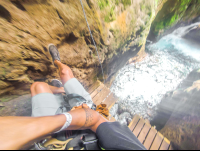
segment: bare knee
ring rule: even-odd
[[[68,81],[73,78],[74,78],[73,72],[72,71],[68,66],[64,66],[64,67],[59,69],[60,75],[60,77],[62,81],[63,85]]]
[[[62,69],[61,72],[62,75],[70,75],[72,72],[70,68],[68,67],[66,67]]]
[[[43,91],[49,87],[47,83],[41,82],[36,82],[32,84],[30,88],[30,89],[32,96],[36,95],[43,92]]]
[[[41,88],[47,85],[49,85],[43,82],[35,82],[31,85],[30,89],[31,91],[35,89]]]

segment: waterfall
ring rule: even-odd
[[[130,115],[139,114],[145,118],[151,119],[155,112],[157,106],[160,102],[163,97],[169,92],[175,89],[180,84],[182,80],[186,78],[189,73],[193,70],[200,67],[200,46],[197,45],[182,38],[185,35],[192,30],[198,28],[200,24],[200,22],[185,27],[181,27],[177,29],[172,33],[164,37],[157,42],[153,44],[151,43],[146,47],[146,51],[148,55],[142,62],[135,63],[128,65],[121,69],[114,82],[111,88],[111,91],[120,98],[120,99],[114,107],[116,109],[111,109],[111,114],[119,121],[123,120],[120,114],[128,112]],[[116,107],[119,107],[117,112]]]
[[[200,27],[200,22],[196,22],[198,23],[195,23],[185,27],[181,27],[175,30],[172,34],[176,35],[178,37],[183,37],[184,36],[192,30],[196,29]]]

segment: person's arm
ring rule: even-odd
[[[0,120],[0,150],[7,149],[18,149],[22,148],[25,144],[29,143],[50,133],[56,132],[56,131],[60,130],[65,123],[66,119],[65,115],[56,115],[58,116],[44,117],[40,117],[36,118],[32,117],[1,117]],[[66,129],[69,130],[86,129],[90,129],[95,132],[99,125],[104,122],[108,121],[104,118],[97,112],[87,108],[83,108],[81,109],[77,109],[69,112],[72,116],[72,120],[71,125]]]

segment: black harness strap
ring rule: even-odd
[[[68,149],[73,148],[73,150],[79,150],[84,147],[85,150],[101,150],[98,144],[98,140],[95,134],[87,134],[83,135],[79,135],[77,136],[72,140],[68,143],[65,149],[66,150],[70,150]],[[82,140],[81,138],[82,136]]]
[[[75,138],[68,143],[65,149],[65,150],[69,150],[69,148],[73,148],[73,150],[77,150],[75,149],[79,150],[84,147],[82,143],[81,137],[84,136],[82,134],[75,137]]]
[[[84,135],[82,139],[84,147],[86,150],[101,150],[98,144],[98,140],[96,134],[86,134],[88,135]]]

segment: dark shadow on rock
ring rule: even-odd
[[[26,10],[22,4],[18,1],[11,1],[11,3],[12,3],[19,9],[23,11],[27,11]]]
[[[119,70],[125,66],[128,60],[136,56],[141,49],[140,45],[139,47],[137,46],[132,47],[130,50],[129,50],[122,54],[120,53],[113,57],[111,61],[110,60],[108,64],[106,63],[102,66],[106,66],[104,68],[105,75],[107,75],[107,77],[106,81],[110,81],[108,82],[112,83],[112,79],[116,74]]]
[[[193,70],[188,76],[178,87],[175,91],[171,92],[171,95],[166,95],[162,100],[158,107],[157,113],[156,115],[151,122],[151,125],[155,125],[157,129],[157,130],[161,130],[165,125],[173,113],[175,113],[174,116],[181,117],[192,113],[192,111],[195,111],[194,116],[196,113],[197,115],[196,110],[200,110],[200,108],[198,104],[199,103],[198,98],[200,98],[200,92],[195,89],[189,92],[189,93],[185,91],[185,90],[193,85],[193,81],[194,82],[200,79],[200,72],[196,72],[199,70]],[[195,108],[198,107],[197,109]]]
[[[174,147],[177,149],[200,149],[200,139],[199,141],[200,135],[200,105],[199,101],[200,97],[200,70],[193,70],[188,76],[178,87],[176,90],[171,93],[171,95],[168,95],[164,98],[163,99],[158,107],[157,114],[151,122],[151,125],[155,125],[157,130],[159,131],[172,142]]]
[[[197,46],[198,45],[200,48],[200,42],[199,44],[200,40],[200,27],[191,31],[182,38],[184,38],[192,42],[195,42]]]
[[[12,18],[10,13],[6,8],[1,5],[0,6],[0,17],[5,19],[9,22],[11,22]]]

